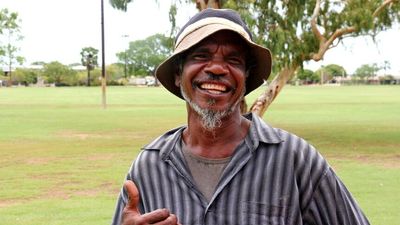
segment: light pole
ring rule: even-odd
[[[129,46],[129,44],[127,49],[125,49],[124,54],[124,76],[126,80],[127,78],[127,53]],[[124,38],[128,38],[130,36],[126,34],[121,36]]]
[[[105,47],[104,28],[104,0],[101,0],[101,37],[102,55],[102,95],[102,105],[105,110],[106,107],[106,85],[105,66]]]
[[[322,68],[320,76],[320,84],[323,85],[325,76],[325,67],[324,66],[320,67]]]

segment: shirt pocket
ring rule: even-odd
[[[257,202],[246,202],[242,204],[241,217],[241,221],[243,225],[285,225],[287,221],[287,215],[288,207],[286,206],[273,205]]]

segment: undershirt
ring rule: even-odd
[[[209,203],[215,191],[215,187],[216,187],[220,179],[220,177],[224,169],[229,162],[231,157],[222,158],[218,159],[211,159],[199,156],[194,154],[189,150],[183,140],[181,142],[182,147],[181,149],[192,176],[194,180],[197,187],[201,192]]]

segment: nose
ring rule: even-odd
[[[228,70],[227,65],[223,57],[216,55],[214,55],[205,68],[205,72],[209,74],[211,74],[215,76],[222,76],[226,75],[229,71]]]

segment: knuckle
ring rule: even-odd
[[[141,216],[137,217],[136,217],[133,224],[138,225],[142,225],[146,224],[146,222],[143,217],[139,217]]]
[[[178,219],[177,219],[176,215],[172,214],[165,220],[169,223],[167,224],[177,224]]]
[[[167,217],[169,215],[169,211],[166,209],[157,209],[155,212],[158,216],[163,217]]]

